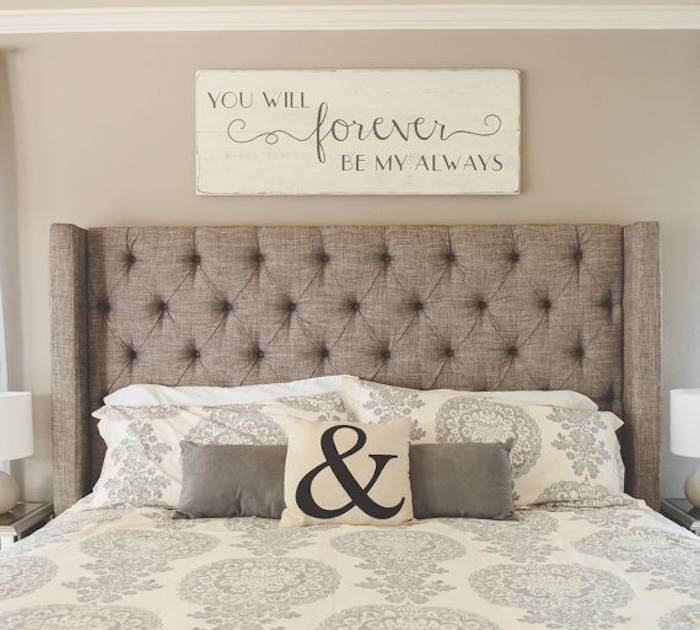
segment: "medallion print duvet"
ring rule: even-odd
[[[275,520],[252,518],[173,520],[169,509],[92,509],[79,503],[36,533],[0,553],[0,627],[7,630],[39,628],[62,629],[180,629],[275,630],[279,629],[502,630],[544,628],[568,630],[700,628],[700,539],[645,507],[616,507],[553,511],[518,511],[518,520],[430,519],[406,526],[384,527],[342,525],[279,529]]]

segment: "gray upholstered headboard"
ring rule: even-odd
[[[639,223],[631,225],[468,225],[462,226],[81,228],[71,225],[51,226],[52,373],[55,504],[59,513],[90,490],[99,473],[104,449],[90,414],[106,393],[133,382],[228,385],[278,381],[343,372],[391,384],[421,388],[446,387],[472,389],[576,389],[625,419],[621,440],[628,473],[627,491],[658,505],[659,410],[659,267],[657,223]]]

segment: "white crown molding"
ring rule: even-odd
[[[500,29],[511,30],[700,30],[700,5],[577,5],[441,4],[405,5],[359,4],[355,5],[315,5],[170,7],[104,8],[42,10],[0,10],[0,34],[90,33],[103,32],[194,32],[217,31],[345,31],[368,30],[482,30]]]

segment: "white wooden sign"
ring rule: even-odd
[[[199,194],[511,194],[519,193],[520,165],[520,74],[514,70],[340,70],[336,71],[199,71],[196,82],[197,190]]]

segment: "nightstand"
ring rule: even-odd
[[[660,510],[663,515],[690,530],[700,537],[700,509],[696,508],[685,499],[662,499],[661,502]]]
[[[52,518],[53,514],[53,503],[28,503],[20,502],[11,510],[4,514],[0,514],[0,550],[5,549],[21,538],[31,533],[42,526]]]

